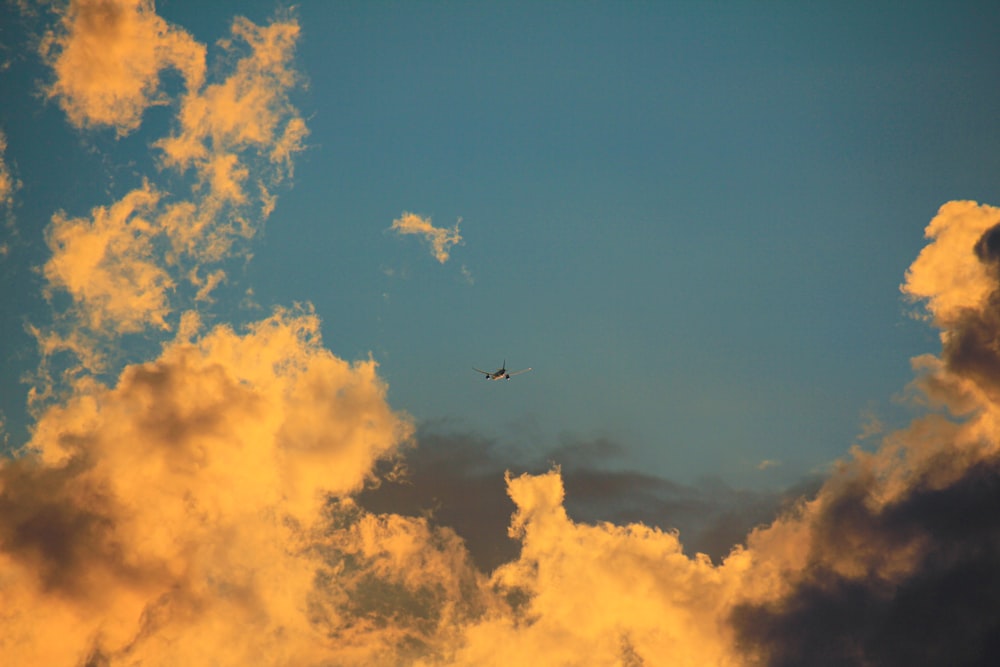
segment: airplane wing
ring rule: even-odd
[[[509,376],[513,377],[513,376],[528,372],[532,370],[531,366],[528,368],[524,369],[513,372],[508,373]]]
[[[474,370],[487,376],[493,375],[490,373],[477,368],[473,367]]]

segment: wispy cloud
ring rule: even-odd
[[[430,217],[425,218],[413,213],[404,212],[400,218],[394,220],[390,229],[400,234],[421,236],[431,246],[432,254],[438,262],[444,264],[450,257],[450,249],[463,241],[459,232],[460,218],[452,228],[444,228],[434,227]]]
[[[0,129],[0,207],[9,207],[12,205],[15,192],[20,188],[20,182],[14,177],[6,160],[7,142],[6,134]]]
[[[63,12],[59,28],[48,34],[46,51],[55,79],[48,92],[59,100],[71,124],[80,127],[114,125],[122,135],[138,127],[147,104],[169,101],[166,92],[158,90],[158,72],[166,66],[183,67],[186,85],[176,101],[178,112],[170,135],[153,144],[164,170],[155,176],[175,179],[164,188],[147,181],[108,206],[98,206],[86,217],[56,212],[46,237],[52,255],[43,268],[48,298],[67,293],[73,305],[68,312],[57,312],[52,325],[32,329],[44,353],[38,384],[52,384],[48,352],[69,351],[90,371],[115,348],[118,335],[171,330],[185,309],[212,301],[212,292],[228,282],[227,265],[247,251],[247,243],[277,203],[273,189],[291,175],[293,159],[308,132],[302,118],[288,100],[289,91],[300,82],[290,63],[300,28],[290,15],[260,27],[241,17],[233,21],[230,38],[222,43],[225,63],[213,68],[211,80],[205,81],[204,48],[183,31],[157,17],[151,2],[72,2]],[[89,59],[85,55],[95,48],[101,57]]]
[[[192,89],[182,98],[177,131],[155,144],[162,152],[162,163],[181,172],[194,168],[211,215],[224,205],[243,205],[251,194],[247,189],[250,174],[245,159],[250,156],[262,155],[269,166],[269,181],[252,182],[253,190],[264,187],[260,194],[263,210],[270,206],[267,188],[291,174],[293,156],[303,149],[303,142],[308,133],[305,123],[288,99],[289,91],[299,83],[299,75],[290,67],[300,28],[294,20],[277,21],[267,26],[258,26],[238,16],[232,23],[231,37],[221,44],[231,55],[249,48],[249,53],[238,60],[232,71],[223,81]]]

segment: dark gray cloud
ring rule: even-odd
[[[995,287],[988,299],[987,308],[967,308],[955,324],[953,329],[943,342],[942,357],[949,369],[962,376],[972,380],[996,403],[1000,403],[1000,347],[997,343],[1000,332],[1000,290]],[[985,231],[972,249],[979,261],[985,265],[992,277],[1000,288],[1000,224]]]
[[[379,464],[377,473],[382,480],[377,487],[364,490],[356,499],[360,506],[374,513],[394,513],[409,516],[428,515],[435,525],[450,527],[464,539],[474,561],[480,569],[487,571],[516,558],[519,552],[519,543],[507,536],[507,526],[515,507],[506,492],[502,457],[496,450],[496,443],[477,436],[465,434],[419,433],[417,447],[406,454],[404,474],[399,478],[389,476],[393,464]]]
[[[797,665],[879,666],[946,665],[974,666],[1000,664],[1000,455],[984,447],[995,440],[991,420],[982,418],[1000,402],[1000,224],[993,225],[967,248],[986,268],[992,288],[984,303],[960,308],[942,322],[946,325],[941,357],[943,370],[933,368],[919,384],[931,397],[964,416],[964,420],[939,417],[919,420],[897,438],[904,448],[906,465],[894,465],[895,487],[889,502],[880,501],[887,489],[883,479],[859,465],[856,474],[836,476],[823,490],[817,513],[808,518],[811,540],[806,566],[791,578],[789,591],[776,601],[738,606],[730,618],[744,652],[766,666],[781,667]],[[971,381],[984,393],[985,401],[969,392],[966,381]],[[937,287],[924,295],[935,296]]]
[[[639,523],[678,532],[687,554],[706,553],[718,563],[735,545],[743,543],[751,528],[771,521],[788,502],[818,489],[819,481],[810,480],[784,494],[733,489],[720,480],[705,479],[696,485],[686,485],[643,472],[615,469],[624,447],[610,439],[566,440],[541,453],[527,454],[475,434],[447,432],[430,425],[417,434],[417,447],[406,453],[403,463],[406,473],[395,480],[387,463],[379,470],[380,484],[361,493],[356,500],[370,512],[429,516],[435,524],[450,527],[465,540],[474,563],[486,572],[517,557],[520,544],[507,536],[507,527],[515,507],[505,491],[504,472],[540,474],[559,464],[566,493],[565,507],[570,517],[579,522]]]
[[[869,479],[846,485],[816,519],[810,562],[789,594],[773,604],[739,606],[731,618],[746,653],[759,656],[761,664],[777,667],[800,665],[909,665],[1000,665],[1000,459],[976,462],[961,472],[966,463],[944,453],[932,461],[903,497],[879,509],[872,509]],[[886,567],[888,558],[909,552],[916,553],[915,566],[900,575]],[[835,565],[849,555],[856,566],[849,575]],[[954,471],[958,476],[950,483],[940,487],[941,469]]]
[[[54,594],[77,597],[93,593],[88,589],[86,574],[98,567],[117,573],[128,573],[127,569],[118,556],[118,549],[113,536],[116,521],[112,503],[100,486],[89,482],[84,473],[89,466],[82,457],[73,458],[62,468],[42,467],[31,456],[6,462],[0,469],[0,551],[23,563],[27,569],[34,570],[43,589]]]

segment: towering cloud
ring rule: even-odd
[[[282,655],[296,663],[331,650],[309,618],[307,603],[319,561],[306,536],[320,519],[325,494],[347,494],[360,488],[376,459],[393,451],[411,432],[408,418],[389,409],[373,363],[348,364],[322,348],[316,317],[306,312],[280,312],[239,334],[222,326],[192,340],[176,340],[153,362],[127,367],[114,387],[82,383],[68,401],[47,411],[38,423],[28,452],[0,467],[0,576],[5,592],[4,628],[0,643],[11,664],[76,664],[89,653],[109,660],[147,664],[203,663],[240,664],[260,655]]]
[[[488,615],[468,628],[463,646],[456,653],[456,663],[469,665],[544,664],[640,664],[715,665],[738,664],[729,649],[728,629],[718,621],[740,584],[749,560],[741,551],[734,554],[718,569],[705,557],[686,558],[676,535],[637,524],[622,527],[610,524],[582,525],[569,520],[562,506],[563,488],[558,472],[508,479],[508,490],[517,508],[510,530],[523,544],[520,558],[496,570],[492,581],[512,602],[513,612],[501,615]]]
[[[441,265],[449,260],[451,247],[462,242],[462,238],[458,231],[460,220],[453,228],[442,228],[434,227],[430,218],[424,218],[412,213],[404,212],[401,218],[394,220],[390,229],[400,234],[415,235],[422,236],[430,244],[433,255]]]
[[[742,647],[763,664],[899,664],[991,664],[1000,658],[1000,619],[997,603],[1000,598],[1000,527],[995,509],[1000,505],[1000,432],[997,427],[996,341],[1000,339],[1000,275],[997,271],[996,238],[1000,209],[964,201],[945,204],[926,230],[931,241],[908,271],[904,292],[927,301],[929,315],[942,331],[942,358],[927,356],[914,361],[921,374],[916,382],[933,404],[946,407],[958,418],[932,413],[887,439],[880,450],[870,455],[858,452],[835,473],[816,497],[794,514],[751,536],[751,551],[778,564],[783,582],[780,595],[735,607],[732,617]]]

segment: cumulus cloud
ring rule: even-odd
[[[520,543],[507,535],[507,526],[515,507],[509,497],[503,479],[505,470],[529,471],[541,475],[557,463],[566,492],[565,509],[572,520],[584,523],[610,522],[617,524],[641,523],[667,531],[678,531],[686,554],[705,553],[718,563],[756,526],[771,521],[779,510],[807,491],[819,487],[815,480],[781,493],[733,489],[719,480],[702,480],[698,485],[686,485],[640,471],[619,469],[624,447],[608,439],[566,439],[558,445],[527,453],[473,433],[445,431],[442,426],[426,425],[415,435],[416,447],[404,451],[400,460],[384,463],[377,472],[383,481],[357,495],[358,504],[371,512],[426,516],[432,524],[451,528],[463,538],[474,562],[487,572],[517,557]]]
[[[450,250],[453,246],[462,242],[462,238],[459,232],[460,218],[453,228],[442,228],[434,227],[430,218],[425,218],[413,213],[404,212],[400,218],[394,220],[390,229],[400,234],[422,236],[426,242],[430,244],[433,256],[443,265],[450,257]]]
[[[938,326],[947,331],[964,312],[982,307],[984,299],[996,289],[995,280],[991,278],[989,264],[981,261],[977,252],[972,252],[986,231],[1000,222],[1000,209],[967,201],[953,201],[944,205],[925,230],[925,236],[932,241],[922,251],[906,273],[906,280],[900,289],[911,298],[926,300],[926,306]]]
[[[167,99],[160,89],[160,72],[169,68],[180,72],[188,89],[197,90],[202,84],[205,72],[205,48],[183,30],[168,24],[156,14],[152,0],[72,0],[61,14],[59,28],[48,33],[42,44],[42,53],[53,69],[55,79],[46,89],[48,97],[56,99],[72,124],[78,127],[112,127],[120,135],[128,134],[140,125],[143,113],[152,104],[166,104]]]
[[[809,522],[811,537],[803,569],[795,575],[787,593],[766,604],[752,604],[736,608],[732,617],[745,650],[770,665],[903,665],[926,664],[991,665],[1000,654],[996,605],[1000,595],[1000,577],[996,573],[1000,557],[1000,523],[994,509],[1000,499],[1000,463],[995,459],[979,461],[968,467],[955,466],[951,457],[944,453],[934,462],[952,469],[957,477],[941,488],[923,471],[901,496],[882,506],[872,500],[879,484],[863,478],[827,499]]]
[[[869,452],[857,449],[796,503],[766,498],[755,516],[737,513],[727,532],[699,538],[717,551],[710,557],[683,545],[676,520],[755,500],[707,484],[703,492],[639,473],[600,468],[619,448],[609,441],[565,442],[529,464],[535,468],[564,460],[566,468],[501,477],[501,464],[511,458],[493,443],[464,436],[422,434],[403,459],[399,447],[412,435],[409,419],[389,409],[373,363],[347,364],[324,350],[311,312],[279,312],[241,334],[222,326],[203,334],[193,314],[156,361],[127,367],[113,388],[81,381],[72,399],[50,409],[38,423],[30,453],[1,467],[0,579],[19,582],[10,595],[17,603],[6,617],[6,646],[55,661],[161,664],[209,656],[219,664],[257,663],[458,665],[551,664],[693,665],[908,664],[925,659],[982,665],[996,656],[999,532],[989,509],[999,501],[1000,468],[990,376],[977,369],[987,351],[961,341],[975,330],[974,342],[987,338],[999,277],[993,289],[942,320],[943,354],[924,361],[918,387],[937,392],[941,406],[961,405],[960,417],[931,412]],[[992,277],[994,227],[985,224],[966,250]],[[921,296],[929,303],[956,286],[944,272]],[[381,462],[396,473],[364,492]],[[63,643],[45,641],[48,628],[59,628]],[[915,262],[907,279],[920,280],[922,262]],[[254,629],[251,641],[234,641],[247,626]]]
[[[945,204],[926,230],[931,242],[908,270],[903,291],[925,301],[931,320],[941,329],[942,355],[915,359],[920,374],[915,385],[936,405],[950,410],[952,415],[931,413],[898,433],[888,434],[878,452],[853,451],[813,499],[749,538],[749,550],[761,564],[770,561],[778,576],[778,594],[734,606],[731,618],[741,647],[758,663],[771,665],[814,664],[991,664],[1000,657],[998,601],[1000,597],[1000,538],[994,510],[1000,500],[1000,469],[995,341],[1000,339],[1000,274],[997,270],[998,209],[965,201]]]
[[[270,662],[305,664],[333,651],[310,617],[307,601],[320,560],[305,536],[321,518],[327,494],[345,495],[361,487],[376,459],[387,455],[407,439],[411,428],[408,417],[389,408],[373,362],[343,362],[323,348],[314,314],[280,311],[240,334],[223,325],[194,340],[175,339],[155,361],[127,367],[112,388],[93,381],[79,384],[69,400],[44,412],[25,453],[0,465],[0,575],[6,601],[0,647],[13,664],[78,664],[91,655],[116,663],[169,664],[188,663],[243,664],[264,655],[283,656]]]
[[[746,566],[744,553],[736,551],[721,567],[714,567],[707,557],[685,557],[676,535],[640,524],[621,526],[608,523],[590,525],[571,522],[563,508],[563,487],[557,470],[544,475],[507,478],[508,490],[517,508],[509,530],[522,544],[520,559],[499,568],[492,577],[495,585],[517,603],[513,615],[486,616],[466,630],[466,642],[456,654],[457,664],[503,665],[508,664],[634,664],[716,665],[739,664],[729,649],[728,629],[718,621]]]

